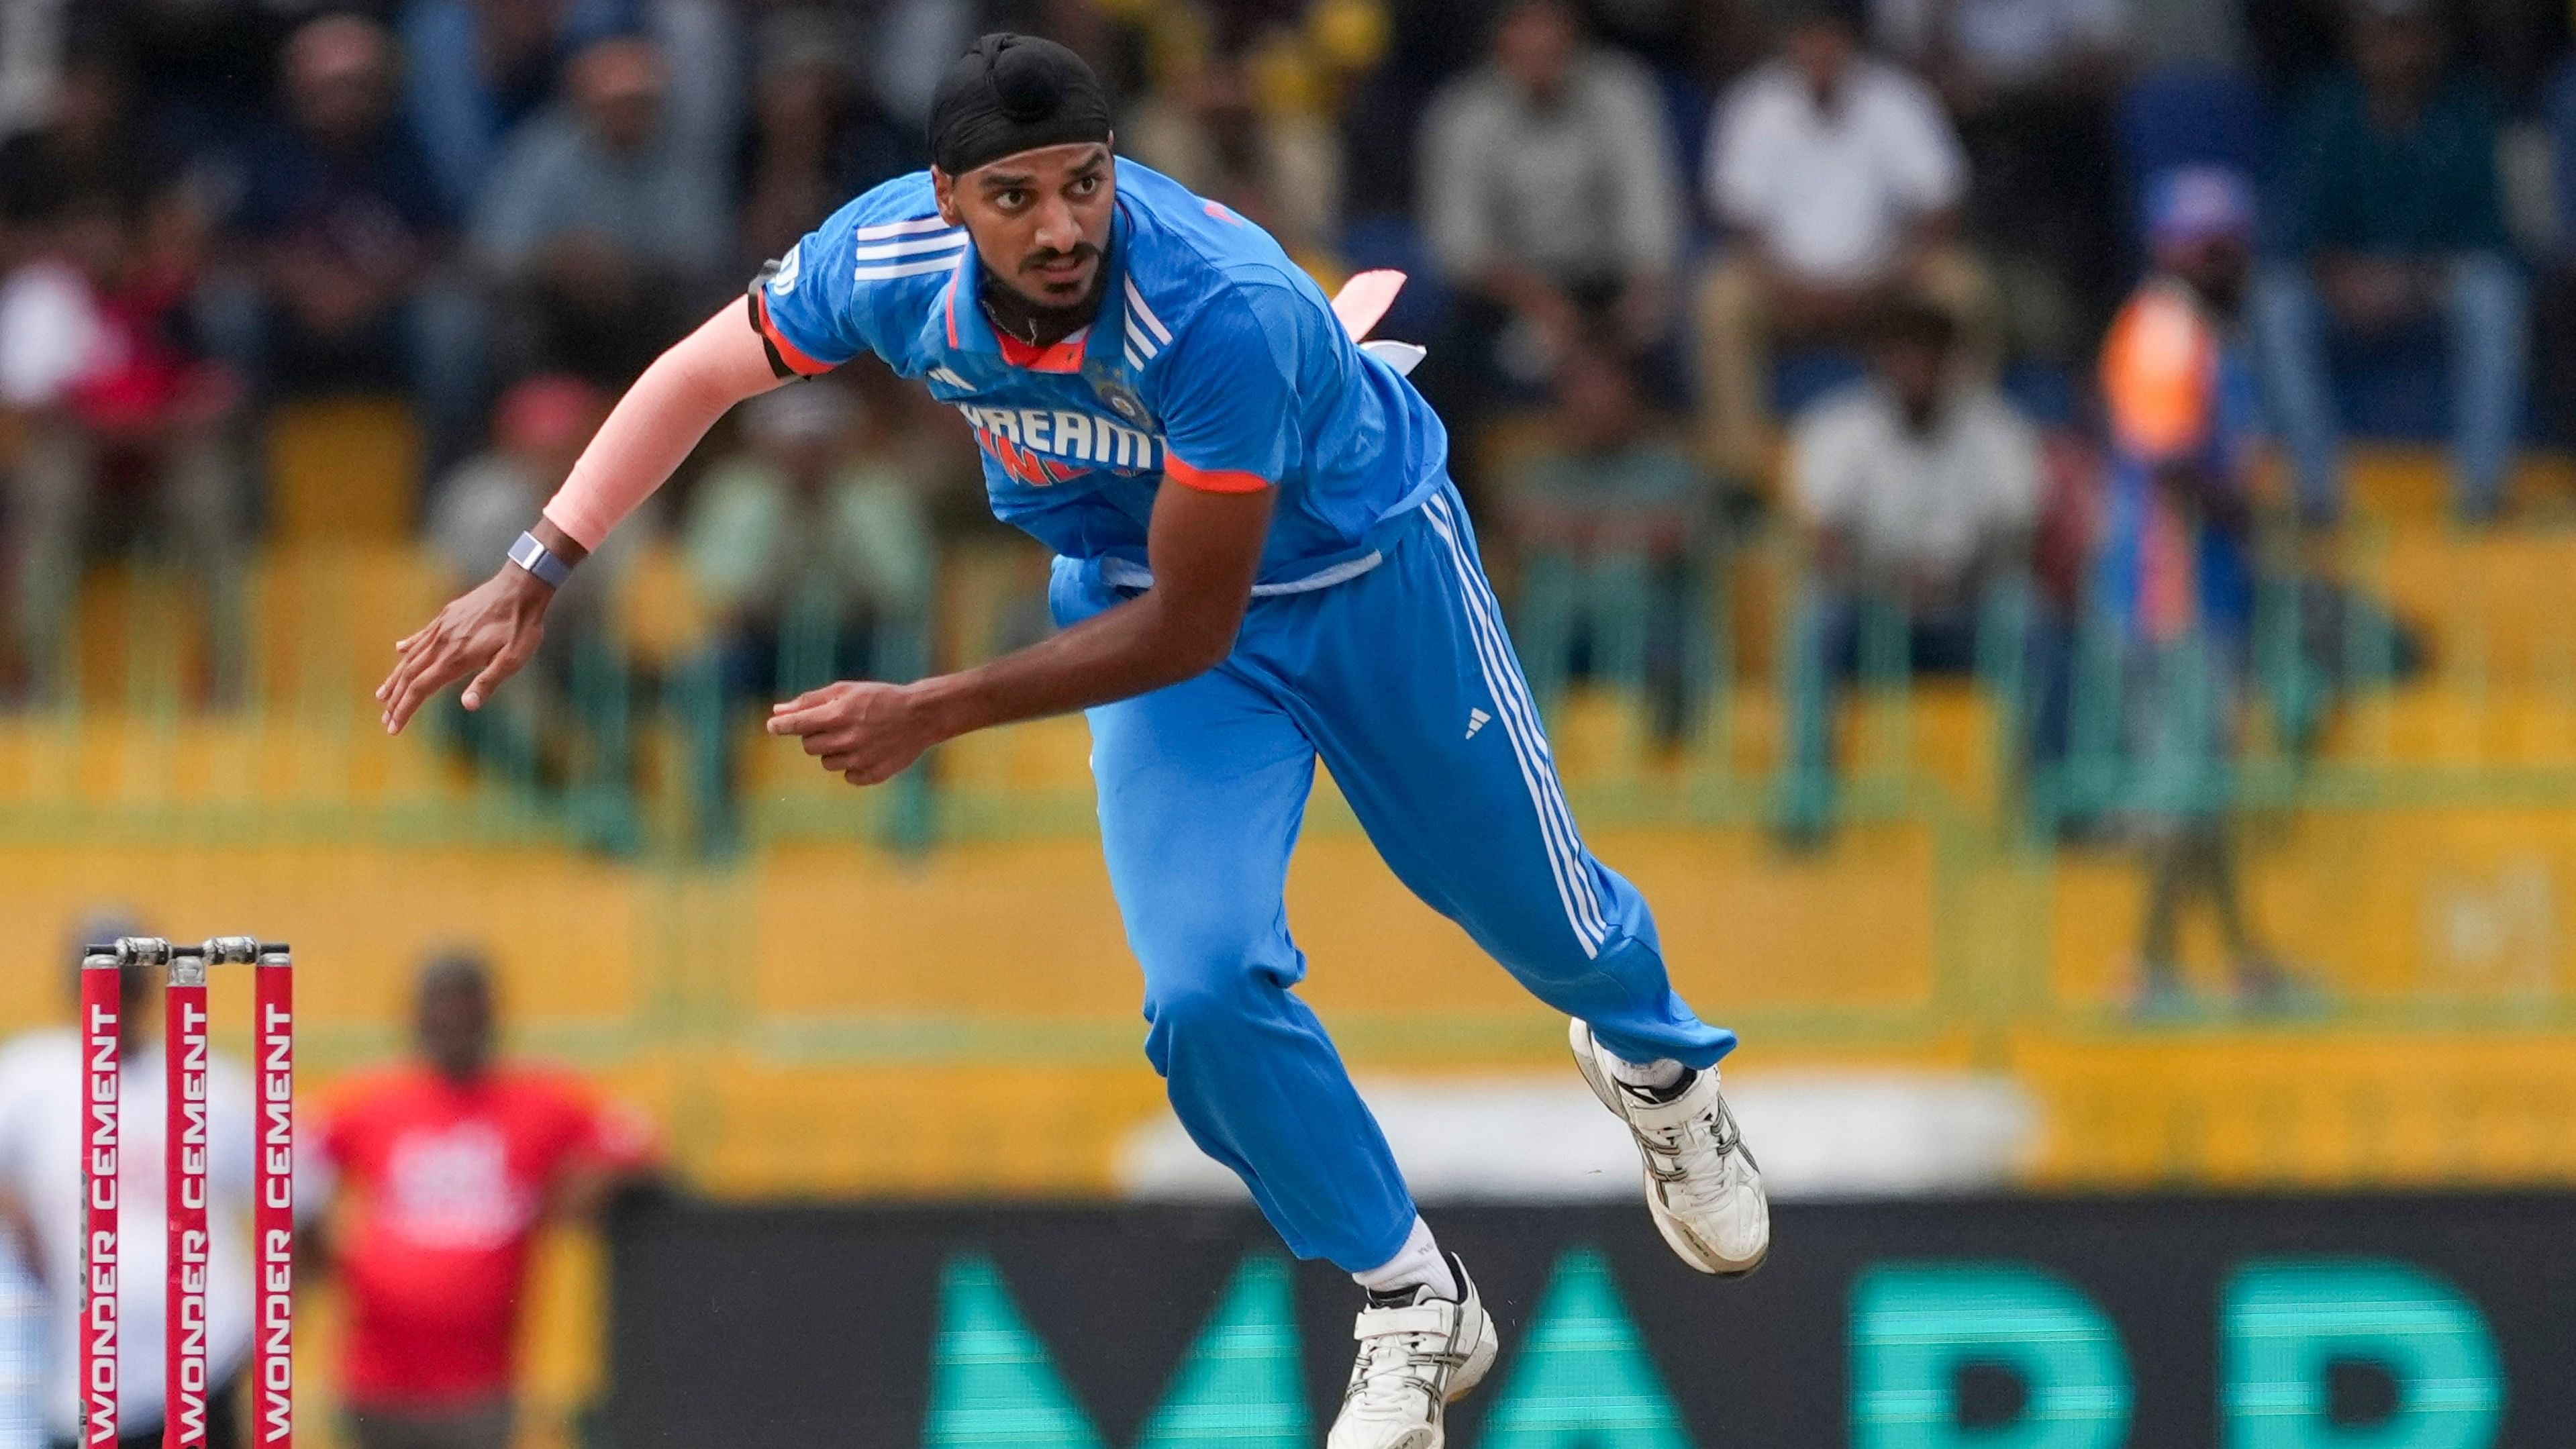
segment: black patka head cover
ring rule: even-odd
[[[958,176],[1006,156],[1036,148],[1082,142],[1110,142],[1110,108],[1104,88],[1086,61],[1066,47],[1045,39],[1011,34],[985,35],[952,66],[935,93],[928,116],[929,149],[934,164],[950,176]]]

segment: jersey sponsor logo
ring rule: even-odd
[[[935,367],[927,374],[928,378],[965,391],[974,391],[974,385],[962,376],[945,367]]]
[[[1471,707],[1465,734],[1466,739],[1472,740],[1485,725],[1490,722],[1491,716],[1481,709]]]
[[[395,1144],[387,1172],[382,1206],[386,1221],[398,1236],[417,1246],[461,1250],[487,1250],[507,1244],[534,1219],[536,1200],[510,1173],[508,1143],[494,1125],[469,1121],[443,1129],[422,1129],[407,1134]]]
[[[1098,466],[1129,473],[1152,471],[1162,466],[1163,452],[1160,437],[1089,412],[1061,409],[1003,408],[956,402],[954,406],[975,430],[979,446],[998,461],[1008,475],[1035,488],[1063,482]]]

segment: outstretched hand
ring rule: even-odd
[[[776,705],[766,727],[771,736],[800,736],[805,753],[817,757],[825,769],[842,775],[851,785],[866,786],[884,782],[904,770],[943,737],[918,691],[908,686],[859,681],[844,681],[826,685]]]
[[[468,710],[479,709],[495,688],[529,662],[543,637],[543,618],[554,590],[516,565],[505,565],[489,580],[447,604],[424,628],[395,644],[398,662],[374,695],[383,706],[382,719],[388,734],[398,734],[419,709],[449,684],[471,675],[461,701]]]

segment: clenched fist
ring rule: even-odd
[[[774,736],[799,736],[805,753],[818,757],[824,769],[840,774],[852,785],[866,786],[884,782],[904,770],[943,737],[918,691],[911,686],[859,681],[844,681],[826,685],[774,706],[766,728]]]

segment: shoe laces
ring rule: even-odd
[[[1742,1153],[1741,1134],[1722,1097],[1713,1094],[1708,1108],[1672,1125],[1638,1129],[1638,1135],[1648,1148],[1648,1171],[1676,1207],[1695,1212],[1713,1210],[1722,1206],[1738,1174],[1732,1159]]]
[[[1372,1417],[1390,1417],[1415,1413],[1436,1414],[1445,1400],[1447,1379],[1467,1361],[1464,1349],[1453,1349],[1455,1316],[1465,1308],[1454,1304],[1450,1331],[1392,1327],[1376,1333],[1365,1331],[1370,1313],[1402,1313],[1409,1316],[1431,1303],[1424,1304],[1394,1309],[1373,1308],[1362,1314],[1363,1332],[1347,1400]]]

